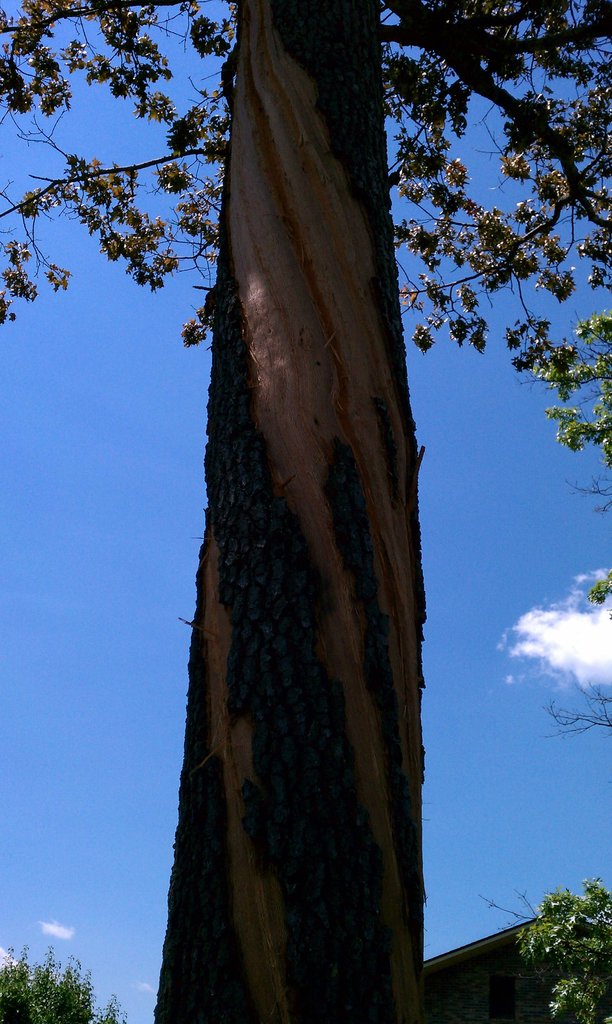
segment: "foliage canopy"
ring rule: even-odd
[[[10,953],[0,964],[0,1024],[125,1024],[126,1019],[113,997],[104,1009],[96,1009],[90,974],[82,975],[79,961],[72,960],[63,970],[50,949],[43,963],[33,966],[29,964],[26,949],[17,960]]]
[[[598,1008],[612,981],[612,895],[598,878],[584,881],[584,895],[576,895],[563,888],[547,895],[539,908],[535,922],[521,932],[519,943],[521,953],[527,964],[536,966],[543,964],[556,970],[562,976],[554,986],[550,1012],[556,1018],[571,1012],[580,1024],[594,1024],[598,1019]]]
[[[419,313],[413,339],[425,350],[441,330],[482,350],[489,330],[482,303],[503,288],[514,291],[519,317],[505,329],[509,347],[523,352],[550,340],[550,322],[534,309],[538,289],[564,302],[577,287],[573,259],[583,257],[592,287],[609,285],[612,250],[609,231],[610,113],[612,109],[611,10],[607,0],[507,0],[387,0],[382,4],[380,29],[387,113],[395,127],[395,158],[390,181],[409,204],[397,227],[398,249],[407,248],[411,261],[401,289],[405,304]],[[48,143],[62,167],[18,196],[6,185],[1,215],[12,227],[0,244],[6,260],[0,304],[0,322],[13,318],[15,299],[34,300],[41,272],[54,290],[66,289],[71,271],[54,263],[37,242],[37,227],[42,217],[61,212],[81,222],[110,260],[121,260],[136,282],[157,289],[168,275],[190,266],[202,273],[205,287],[215,258],[222,173],[231,112],[236,7],[186,0],[167,0],[152,6],[123,0],[24,0],[18,15],[0,14],[0,94],[5,114],[26,141]],[[167,139],[160,152],[103,166],[95,155],[62,149],[56,139],[57,123],[72,105],[75,79],[106,88],[119,101],[131,103],[136,118],[161,125]],[[183,48],[207,62],[201,83],[193,86],[192,102],[180,103],[171,91],[176,62],[190,60]],[[184,327],[185,344],[201,341],[210,322],[212,301],[207,301]],[[488,187],[483,188],[473,167],[483,159],[464,138],[469,130],[485,142],[490,163]],[[171,40],[184,47],[170,57]]]

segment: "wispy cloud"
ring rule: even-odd
[[[537,606],[526,612],[506,634],[501,646],[514,658],[531,660],[537,663],[537,672],[554,678],[560,686],[577,683],[582,686],[590,684],[601,686],[612,685],[612,622],[610,618],[610,606],[594,606],[586,600],[586,587],[604,572],[583,574],[575,578],[569,593],[563,600],[543,606]],[[516,677],[506,676],[506,682],[514,682]]]
[[[138,991],[145,993],[154,993],[155,989],[149,983],[145,982],[136,982],[134,986]]]
[[[75,928],[70,926],[63,925],[56,921],[47,922],[45,921],[38,921],[43,935],[49,935],[59,939],[66,940],[72,939],[75,933]]]

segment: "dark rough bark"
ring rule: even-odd
[[[226,818],[220,761],[211,756],[206,696],[206,677],[199,631],[194,628],[190,650],[188,705],[185,741],[185,755],[179,795],[179,820],[175,842],[175,862],[169,896],[169,917],[155,1021],[184,1023],[209,1022],[248,1022],[256,1020],[241,976],[238,951],[232,927],[226,870]],[[201,610],[201,591],[199,585],[195,622]]]
[[[264,110],[254,140],[262,149],[261,167],[253,167],[253,205],[270,166],[270,192],[284,212],[275,218],[280,249],[268,252],[269,275],[240,228],[240,168],[228,172],[218,272],[206,472],[209,505],[191,653],[184,766],[156,1024],[367,1024],[415,1024],[421,1019],[419,981],[422,946],[422,895],[420,849],[420,730],[418,721],[421,623],[424,616],[414,495],[416,450],[407,393],[386,178],[375,2],[243,0],[232,154],[248,152],[250,126]],[[375,269],[364,303],[375,329],[372,358],[353,370],[369,394],[362,428],[351,427],[352,368],[345,360],[352,338],[342,338],[316,274],[317,251],[303,256],[299,203],[293,197],[269,110],[270,81],[257,65],[260,42],[286,51],[291,79],[303,90],[304,71],[313,82],[330,154],[330,179],[368,242],[368,261]],[[309,462],[309,445],[288,454],[277,445],[296,415],[282,388],[301,389],[292,378],[292,353],[298,351],[334,381],[334,389],[318,389],[315,407],[305,409],[315,438],[315,462]],[[263,364],[277,337],[266,339],[249,281],[256,275],[263,304],[285,301],[284,364],[276,374]],[[284,246],[297,256],[293,267],[312,307],[311,323],[293,323],[292,294],[280,298],[272,280]],[[310,504],[299,496],[302,479],[313,479],[317,500]],[[313,188],[329,218],[325,175]],[[278,409],[265,397],[278,385]],[[346,660],[339,631],[346,623]]]

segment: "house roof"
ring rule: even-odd
[[[532,924],[535,919],[529,919],[521,923],[433,957],[424,962],[424,973],[426,977],[440,970],[455,966],[473,957],[492,952],[510,943],[514,943],[520,931]]]

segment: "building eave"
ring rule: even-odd
[[[424,966],[424,973],[426,977],[440,970],[456,966],[461,963],[474,957],[490,953],[508,944],[516,942],[516,938],[523,929],[532,925],[535,919],[530,919],[514,926],[438,955],[425,961]]]

